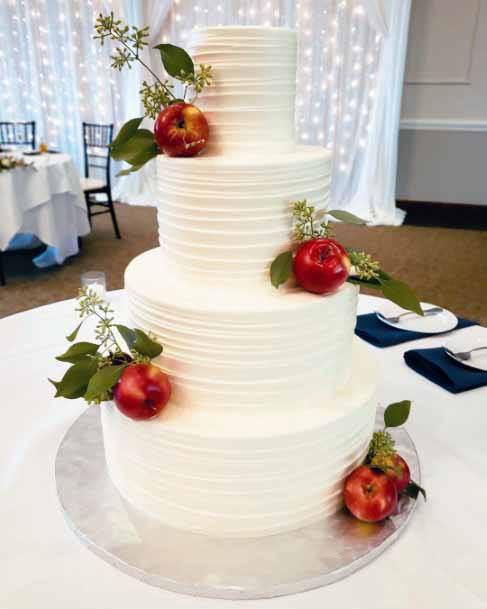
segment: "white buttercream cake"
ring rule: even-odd
[[[168,525],[210,535],[255,537],[295,529],[335,512],[341,506],[343,477],[363,459],[374,426],[376,371],[364,346],[354,335],[358,289],[347,282],[333,295],[319,296],[291,287],[272,288],[268,278],[270,261],[290,244],[292,226],[291,201],[305,198],[319,209],[327,206],[330,180],[330,154],[321,147],[295,145],[293,135],[296,56],[296,35],[291,30],[257,27],[217,27],[196,31],[191,45],[195,61],[213,65],[216,84],[204,91],[196,102],[209,118],[211,145],[202,155],[191,158],[157,157],[158,169],[160,247],[133,259],[124,276],[132,325],[153,333],[165,348],[155,362],[170,376],[173,392],[170,403],[157,418],[145,422],[129,420],[112,405],[101,410],[108,470],[117,488],[130,504]]]

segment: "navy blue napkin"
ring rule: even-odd
[[[455,394],[484,386],[487,386],[487,372],[473,369],[457,362],[447,355],[443,347],[435,348],[411,350],[405,352],[404,357],[406,364],[411,368],[423,376],[450,392]]]
[[[377,317],[375,313],[371,313],[358,316],[355,332],[360,338],[377,347],[382,348],[392,346],[420,338],[431,336],[431,334],[398,329],[383,323]],[[457,326],[452,331],[475,325],[475,322],[460,318],[459,317]]]

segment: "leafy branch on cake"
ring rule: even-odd
[[[130,120],[123,125],[111,146],[111,155],[115,160],[129,162],[130,168],[121,171],[118,175],[125,175],[137,171],[150,160],[163,152],[171,156],[193,156],[205,148],[209,135],[209,127],[205,115],[195,106],[187,101],[193,102],[201,91],[212,83],[212,67],[201,63],[196,69],[190,55],[183,48],[170,44],[159,44],[153,48],[159,50],[162,63],[168,76],[180,82],[184,87],[182,98],[178,98],[174,91],[174,84],[167,78],[163,80],[141,59],[141,51],[148,45],[149,27],[139,28],[125,24],[122,20],[115,19],[113,11],[107,15],[99,14],[94,27],[97,33],[94,37],[103,46],[107,38],[118,45],[111,56],[111,66],[120,71],[125,67],[131,68],[135,62],[140,63],[149,73],[154,81],[151,85],[145,79],[139,92],[144,110],[144,116]],[[154,131],[139,128],[145,117],[155,119]]]
[[[367,253],[346,248],[333,238],[334,234],[333,229],[329,222],[329,216],[345,223],[364,224],[366,222],[351,213],[341,210],[317,210],[308,204],[306,199],[291,203],[294,222],[294,249],[279,254],[272,263],[270,269],[270,279],[273,286],[277,288],[290,279],[293,273],[297,283],[307,291],[319,294],[329,294],[334,292],[346,281],[381,291],[384,296],[405,309],[413,311],[419,315],[423,315],[420,303],[414,292],[404,283],[393,278],[382,269],[380,263],[376,261]]]
[[[171,393],[171,385],[168,378],[159,367],[150,362],[162,353],[163,347],[151,336],[141,330],[114,323],[113,309],[91,289],[84,288],[79,291],[77,312],[82,319],[73,332],[65,338],[72,344],[66,352],[55,359],[71,364],[60,381],[54,381],[49,379],[56,389],[55,397],[63,397],[69,399],[83,398],[89,403],[99,404],[106,401],[113,400],[121,412],[132,419],[140,420],[152,418],[160,413],[169,400]],[[96,319],[95,342],[74,342],[83,324],[90,318]]]
[[[400,427],[405,424],[409,416],[411,403],[408,399],[388,405],[384,412],[384,429],[374,432],[370,443],[364,464],[353,470],[347,477],[344,484],[344,500],[347,507],[352,514],[359,519],[366,522],[378,522],[394,514],[397,510],[398,499],[403,495],[416,500],[420,492],[426,500],[426,491],[411,479],[410,469],[406,461],[395,451],[395,442],[388,429]]]

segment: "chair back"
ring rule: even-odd
[[[29,121],[27,122],[0,122],[0,146],[4,145],[13,146],[30,146],[34,151],[36,147],[36,121]]]
[[[110,188],[110,170],[111,152],[109,147],[112,142],[113,136],[113,124],[96,124],[83,122],[83,139],[84,153],[85,177],[92,177],[92,173],[103,171],[107,187]]]

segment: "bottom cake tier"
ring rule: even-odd
[[[158,418],[143,422],[127,419],[111,402],[101,409],[107,465],[110,476],[123,497],[136,508],[172,527],[220,537],[259,537],[299,528],[337,511],[342,506],[342,487],[345,476],[364,458],[374,425],[376,375],[375,364],[363,343],[356,338],[350,365],[353,372],[350,382],[334,396],[305,409],[285,409],[215,410],[195,409],[177,405],[169,405]]]

